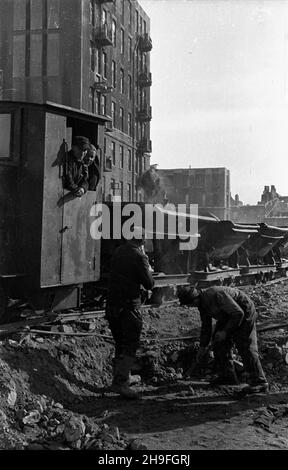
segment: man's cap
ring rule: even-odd
[[[83,136],[75,136],[73,139],[72,144],[77,146],[82,150],[89,150],[90,146],[91,146],[90,142],[88,138]]]
[[[194,300],[198,298],[199,294],[200,294],[198,289],[194,287],[184,287],[182,286],[178,288],[177,295],[181,305],[188,305],[194,302]]]

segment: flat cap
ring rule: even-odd
[[[81,149],[84,150],[88,150],[90,147],[90,142],[88,138],[83,136],[75,136],[73,139],[72,144],[77,146]]]

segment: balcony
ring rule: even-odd
[[[150,36],[146,33],[139,37],[139,48],[141,52],[150,52],[152,49],[152,41]]]
[[[100,4],[105,3],[113,3],[116,1],[114,0],[99,0],[99,3],[102,3]]]
[[[143,105],[138,108],[136,116],[138,121],[143,122],[147,122],[151,120],[152,118],[152,107],[147,105]]]
[[[112,30],[110,26],[109,27],[107,23],[104,23],[97,27],[93,28],[93,39],[97,47],[98,46],[111,46],[113,45],[112,36]]]
[[[138,143],[137,148],[138,152],[141,153],[151,153],[152,151],[152,143],[150,139],[146,138],[142,138]]]
[[[138,78],[138,82],[139,86],[143,88],[146,87],[150,87],[152,84],[152,74],[146,69],[145,69],[139,74]]]

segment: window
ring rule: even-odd
[[[143,20],[143,32],[145,35],[147,31],[147,27],[146,22],[147,21]]]
[[[134,170],[137,175],[138,172],[138,159],[136,155],[134,165]]]
[[[14,12],[13,22],[14,30],[25,30],[26,28],[26,4],[27,3],[22,0],[14,0]]]
[[[127,185],[127,200],[130,201],[132,200],[132,190],[131,185],[129,182]]]
[[[136,9],[135,16],[135,27],[137,33],[139,30],[139,14],[137,10]]]
[[[96,71],[98,74],[101,74],[101,55],[102,53],[101,49],[97,49],[97,53],[96,54],[97,58]]]
[[[128,135],[131,136],[132,136],[132,115],[129,111],[127,120],[128,130]]]
[[[90,0],[90,25],[91,23],[94,27],[95,25],[95,13],[94,4],[94,0]]]
[[[121,54],[124,54],[124,31],[121,27],[120,36],[120,50]]]
[[[132,98],[132,78],[130,74],[128,77],[128,97],[130,101]]]
[[[112,40],[113,46],[116,46],[116,21],[114,20],[112,20]]]
[[[30,76],[33,77],[37,77],[42,76],[42,34],[40,33],[31,33],[30,52]]]
[[[124,192],[123,181],[120,181],[120,192],[121,200],[123,200],[124,194]]]
[[[25,34],[18,34],[13,37],[13,77],[18,78],[25,77]]]
[[[113,197],[114,194],[115,186],[115,179],[111,178],[110,189],[110,193]]]
[[[128,59],[131,63],[132,59],[132,40],[130,36],[128,39],[128,48],[129,48],[128,52],[129,56],[128,54]]]
[[[124,148],[121,144],[120,147],[120,160],[119,165],[120,163],[120,168],[123,169],[124,167]]]
[[[128,8],[129,12],[128,15],[128,19],[129,23],[128,23],[131,28],[132,22],[132,8],[131,1],[129,0],[128,3]]]
[[[112,79],[112,85],[115,89],[116,87],[116,63],[113,59],[112,61],[111,69]]]
[[[123,17],[124,13],[124,0],[120,0],[120,13]]]
[[[101,99],[100,104],[101,102],[101,107],[100,114],[102,115],[106,115],[106,111],[107,99],[105,95],[101,95]]]
[[[104,50],[103,52],[102,55],[102,62],[103,60],[102,64],[103,68],[102,66],[102,74],[105,79],[107,76],[107,54]]]
[[[60,0],[47,0],[47,13],[48,29],[58,29],[60,25]]]
[[[101,95],[100,93],[96,93],[96,106],[97,114],[100,114],[101,112]]]
[[[144,33],[143,32],[143,20],[141,16],[140,18],[140,34]]]
[[[90,88],[89,95],[90,111],[92,113],[96,112],[95,111],[95,91],[91,86]]]
[[[102,22],[103,26],[105,24],[107,24],[107,12],[104,8],[102,11]]]
[[[124,110],[121,106],[120,108],[120,129],[123,133],[124,131]]]
[[[112,100],[111,107],[111,111],[112,123],[113,127],[116,127],[116,103],[113,101]]]
[[[95,50],[93,46],[91,44],[90,47],[90,68],[93,73],[95,70]]]
[[[59,74],[59,34],[57,33],[48,33],[47,54],[47,76],[58,76]]]
[[[123,95],[124,93],[124,69],[121,68],[120,71],[120,91]]]
[[[2,159],[6,159],[10,158],[10,150],[11,128],[11,114],[0,114],[0,162]]]
[[[112,158],[112,163],[115,167],[116,163],[116,146],[115,142],[111,142],[111,146]]]
[[[132,150],[128,149],[128,171],[132,171],[132,156],[131,151]]]
[[[30,25],[31,30],[40,29],[42,29],[42,7],[44,3],[42,0],[30,0],[31,16],[30,15],[31,21],[31,27]]]

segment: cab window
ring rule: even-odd
[[[9,159],[11,158],[11,154],[10,150],[11,146],[11,132],[12,116],[9,112],[9,114],[0,114],[0,160]]]

